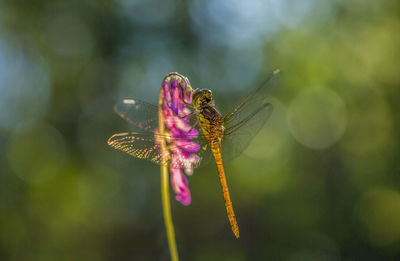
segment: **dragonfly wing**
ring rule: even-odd
[[[227,114],[224,118],[225,133],[231,133],[246,121],[250,120],[253,117],[261,118],[264,115],[256,112],[259,111],[268,104],[267,99],[272,88],[274,87],[278,80],[280,75],[280,70],[275,70],[262,84],[247,96],[234,107],[231,112]]]
[[[197,143],[200,147],[199,151],[194,153],[201,158],[197,163],[193,165],[194,169],[202,163],[209,160],[210,150],[206,140],[204,136],[191,137],[191,142],[186,141],[188,137],[184,138],[172,138],[171,136],[148,133],[127,132],[125,133],[121,133],[115,134],[109,138],[108,145],[114,148],[125,152],[130,155],[140,159],[145,159],[157,164],[161,164],[163,158],[161,154],[160,146],[157,144],[156,139],[166,138],[165,139],[169,145],[178,143],[181,150],[185,150],[185,146],[193,146],[193,143]],[[185,168],[185,158],[182,156],[175,167]],[[169,153],[164,156],[165,163],[169,162]]]
[[[161,156],[158,143],[156,145],[154,134],[153,135],[145,133],[128,132],[122,133],[115,134],[108,139],[108,145],[114,148],[125,152],[130,155],[140,159],[145,159],[157,164],[161,164]]]
[[[117,103],[114,107],[114,109],[118,115],[119,115],[134,126],[142,130],[148,131],[152,131],[157,128],[158,124],[158,110],[157,106],[148,103],[140,100],[134,99],[124,99]]]
[[[280,74],[280,70],[275,70],[261,85],[247,96],[233,108],[233,110],[224,117],[224,122],[225,132],[222,147],[222,153],[225,160],[229,160],[238,156],[246,149],[253,138],[261,129],[273,111],[273,106],[268,101],[268,95],[279,79]]]
[[[273,110],[272,104],[266,102],[257,108],[250,114],[240,122],[231,127],[225,130],[225,135],[222,142],[222,151],[223,159],[228,161],[237,157],[247,148],[251,141],[255,136],[261,129],[268,119],[271,114]]]

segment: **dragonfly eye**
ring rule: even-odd
[[[211,90],[204,90],[204,95],[203,93],[204,99],[204,101],[208,103],[212,101],[212,94]]]
[[[200,89],[196,89],[192,95],[193,103],[196,106],[201,106],[208,105],[213,100],[212,98],[212,94],[211,90],[204,89],[198,90]]]

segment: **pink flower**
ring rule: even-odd
[[[192,112],[187,105],[192,103],[192,93],[193,91],[187,78],[176,73],[171,73],[164,80],[162,84],[164,95],[163,100],[162,111],[167,129],[168,128],[171,138],[167,140],[171,159],[170,164],[171,185],[176,194],[176,199],[184,205],[189,205],[191,201],[191,197],[187,177],[183,174],[191,175],[194,169],[199,163],[201,159],[196,153],[200,150],[200,145],[193,140],[198,137],[198,131],[189,124],[190,117],[184,117]]]

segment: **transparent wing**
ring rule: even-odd
[[[262,84],[247,96],[234,107],[224,118],[225,133],[229,135],[231,133],[238,129],[253,117],[257,117],[260,118],[262,114],[258,113],[258,112],[262,111],[264,107],[266,107],[268,103],[267,99],[270,92],[273,87],[277,82],[279,78],[280,74],[280,70],[275,70]]]
[[[125,133],[120,133],[112,135],[109,139],[107,143],[112,147],[119,150],[123,151],[130,155],[140,159],[145,159],[157,164],[161,164],[161,156],[159,146],[156,144],[154,134],[144,133],[127,132]]]
[[[137,128],[146,132],[152,132],[158,128],[158,107],[149,103],[136,99],[124,99],[117,103],[114,107],[115,112],[121,117],[131,124]],[[189,118],[189,124],[194,126],[197,120],[197,116],[195,114],[191,114]]]
[[[257,133],[259,132],[268,119],[271,114],[273,110],[273,106],[269,103],[264,103],[258,110],[251,114],[239,124],[235,125],[235,128],[231,128],[229,132],[225,134],[225,135],[222,141],[222,155],[224,160],[228,161],[233,159],[240,155],[248,146]]]
[[[280,74],[280,70],[275,70],[259,87],[252,92],[234,107],[233,110],[224,117],[224,122],[225,132],[222,145],[222,153],[224,159],[229,160],[239,156],[248,146],[252,140],[266,122],[273,110],[273,106],[268,101],[268,96],[271,90],[275,85],[279,78]]]
[[[169,144],[179,143],[181,148],[184,149],[186,140],[177,138],[173,138],[167,135],[156,135],[152,133],[125,132],[112,135],[108,141],[108,145],[116,149],[123,151],[128,154],[134,157],[141,159],[145,159],[150,161],[156,164],[162,164],[161,150],[155,139],[165,138]],[[202,136],[198,137],[192,137],[192,142],[197,142],[200,146],[200,150],[196,154],[201,157],[201,161],[193,167],[198,167],[202,163],[208,162],[210,158],[210,152],[208,144],[206,139]],[[163,158],[168,162],[169,162],[168,154]],[[175,167],[185,167],[180,165]]]
[[[141,159],[145,159],[157,164],[161,164],[161,158],[159,146],[156,143],[154,130],[158,128],[158,107],[143,101],[136,99],[123,99],[114,106],[114,111],[132,125],[140,130],[142,132],[128,132],[115,134],[108,140],[108,144],[114,148],[125,152],[132,156]],[[192,141],[198,143],[201,147],[200,151],[196,154],[202,158],[201,163],[203,164],[210,161],[211,155],[205,136],[200,133],[195,137],[191,137]],[[175,141],[169,136],[164,136],[169,142],[177,142],[181,144],[185,144],[185,140],[174,139]],[[197,119],[196,115],[191,115],[189,124],[193,126]],[[157,135],[160,139],[163,136]]]
[[[124,99],[117,103],[114,107],[114,109],[118,115],[119,115],[131,124],[136,127],[142,130],[148,131],[152,131],[157,128],[158,124],[158,110],[157,106],[148,103],[140,100],[134,99]]]

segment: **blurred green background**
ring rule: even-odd
[[[215,166],[211,164],[197,170],[189,179],[193,203],[186,208],[173,199],[172,207],[181,260],[394,260],[400,256],[400,207],[399,124],[400,12],[400,1],[348,0],[317,1],[259,0],[250,1],[210,0],[205,1],[143,0],[28,1],[0,0],[0,260],[169,260],[161,206],[159,167],[107,147],[106,141],[113,133],[130,130],[130,126],[113,112],[112,107],[120,98],[134,97],[156,104],[161,80],[166,73],[176,71],[188,77],[193,87],[213,89],[218,108],[225,113],[277,67],[284,72],[271,98],[275,107],[273,116],[241,157],[225,164],[232,198],[241,231],[241,239],[235,240],[228,224]]]

